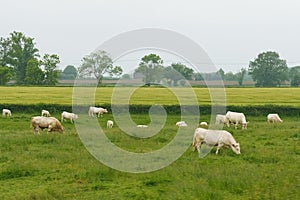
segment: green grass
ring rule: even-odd
[[[229,149],[221,149],[219,155],[215,155],[215,149],[203,159],[199,159],[197,153],[190,148],[177,160],[167,167],[160,170],[148,173],[135,174],[122,172],[109,168],[98,161],[88,153],[78,136],[74,125],[68,122],[62,122],[66,130],[64,134],[47,134],[45,129],[41,135],[35,135],[29,125],[30,118],[37,113],[24,114],[20,113],[15,113],[12,118],[0,118],[0,199],[215,199],[300,199],[300,173],[299,169],[300,159],[300,122],[298,117],[283,117],[284,123],[268,125],[264,116],[250,116],[246,119],[250,122],[247,130],[227,128],[241,145],[241,155],[236,155]],[[139,139],[127,136],[116,125],[111,129],[104,128],[106,136],[114,143],[122,148],[135,152],[147,152],[161,148],[173,139],[177,129],[174,124],[179,119],[179,115],[168,115],[167,123],[160,133],[148,139]],[[149,123],[149,116],[140,114],[131,116],[136,123]],[[106,114],[103,118],[99,119],[99,123],[104,126],[107,119],[112,119],[112,114]],[[211,116],[201,116],[201,121],[207,121]],[[193,131],[190,135],[192,140]]]
[[[250,105],[270,105],[268,104],[287,106],[300,106],[300,88],[226,88],[225,91],[227,105],[243,106]],[[72,103],[73,87],[0,87],[0,94],[1,92],[0,100],[1,104],[50,104],[71,105]],[[173,105],[177,105],[179,102],[185,104],[191,103],[191,96],[186,88],[172,88],[173,92],[167,88],[144,88],[144,87],[136,90],[130,97],[130,103],[134,104],[153,105],[151,104]],[[101,87],[96,89],[95,100],[95,104],[111,104],[111,98],[114,91],[114,87]],[[211,98],[208,89],[204,88],[194,88],[194,89],[199,105],[211,105]],[[83,99],[91,93],[93,94],[93,88],[86,88],[88,87],[82,89],[82,95]],[[127,96],[127,92],[129,88],[122,88],[123,93]],[[182,100],[178,100],[174,92],[180,96],[181,96]],[[221,94],[223,93],[223,89],[217,89]]]

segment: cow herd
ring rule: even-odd
[[[208,125],[207,122],[201,122],[200,125],[202,127],[196,129],[194,133],[192,145],[194,150],[197,150],[200,154],[201,145],[204,144],[211,146],[217,146],[216,155],[222,146],[231,148],[234,153],[240,154],[240,145],[235,140],[233,136],[228,131],[224,130],[217,130],[207,129]],[[35,116],[31,118],[31,125],[33,128],[35,134],[39,134],[39,129],[43,130],[47,128],[47,132],[57,131],[61,133],[65,132],[64,131],[64,127],[60,123],[66,120],[70,120],[71,124],[79,116],[76,114],[64,111],[61,114],[61,119],[60,121],[54,117],[51,116],[50,112],[46,110],[42,110],[41,116]],[[220,125],[225,125],[229,128],[232,123],[236,130],[240,124],[243,129],[247,129],[247,123],[244,113],[228,111],[225,115],[217,114],[215,120],[215,124]],[[105,108],[90,106],[87,114],[91,117],[95,116],[102,117],[104,113],[109,112]],[[281,123],[283,122],[277,113],[267,114],[267,123]],[[8,109],[2,109],[2,117],[12,117],[12,112]],[[115,123],[111,120],[107,120],[107,128],[112,128]],[[188,125],[183,121],[176,122],[176,126],[183,127]],[[146,125],[139,125],[136,127],[149,127]]]
[[[64,132],[64,128],[61,124],[61,122],[68,120],[72,123],[79,117],[77,116],[79,115],[65,111],[64,110],[61,114],[61,118],[60,122],[57,118],[51,116],[50,112],[47,110],[42,110],[41,112],[41,116],[35,116],[31,118],[31,126],[34,130],[34,134],[39,134],[39,129],[43,130],[47,128],[47,133],[55,131],[62,133]],[[95,113],[96,114],[102,117],[104,113],[108,113],[107,109],[94,107],[91,106],[88,112],[89,116],[93,117]],[[11,110],[7,109],[3,109],[2,112],[2,117],[10,117],[13,115],[12,114]],[[109,120],[107,122],[107,127],[111,129],[113,125],[113,121]]]
[[[201,144],[205,144],[209,146],[217,146],[216,154],[218,154],[220,148],[224,146],[224,147],[228,147],[231,148],[234,153],[239,154],[240,154],[240,144],[236,142],[233,136],[228,131],[224,130],[211,130],[203,128],[197,128],[194,133],[192,147],[193,145],[193,150],[197,150],[200,154]],[[244,114],[245,113],[242,113],[229,111],[224,115],[217,114],[216,117],[215,123],[218,125],[225,125],[230,128],[230,124],[234,124],[235,128],[236,129],[237,129],[239,124],[241,124],[242,129],[247,129],[247,125],[248,123]],[[274,113],[276,114],[268,114],[267,117],[267,122],[270,123],[281,123],[283,122],[280,118],[278,114]],[[201,125],[202,121],[200,124]]]

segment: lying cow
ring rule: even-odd
[[[112,128],[114,123],[112,120],[107,120],[107,128]]]
[[[39,134],[39,128],[43,130],[43,129],[47,128],[48,129],[48,133],[53,131],[57,131],[61,133],[63,133],[64,129],[60,122],[56,118],[52,117],[35,116],[37,117],[31,117],[31,126],[32,126],[34,130],[34,134]]]
[[[267,117],[267,122],[270,123],[282,123],[283,121],[283,119],[282,121],[278,114],[268,114]]]
[[[2,112],[2,116],[5,117],[11,117],[11,115],[12,115],[10,110],[8,109],[3,109]]]
[[[210,146],[217,146],[216,154],[218,154],[219,150],[222,146],[226,147],[230,147],[234,153],[239,154],[240,154],[240,147],[239,143],[236,142],[232,135],[228,132],[224,130],[209,130],[202,128],[197,128],[194,133],[193,142],[193,150],[197,149],[197,150],[200,154],[200,149],[202,144],[204,143]]]
[[[227,127],[229,127],[231,122],[232,123],[235,124],[235,129],[237,129],[238,124],[241,124],[242,125],[242,129],[247,129],[247,127],[248,121],[247,123],[246,118],[244,114],[242,113],[228,111],[225,116],[226,116],[226,121]]]
[[[41,115],[42,116],[50,117],[51,116],[49,112],[50,111],[44,110],[42,110]]]
[[[93,118],[94,114],[97,114],[98,118],[99,116],[103,117],[103,113],[107,113],[108,112],[107,109],[106,109],[99,107],[95,107],[91,106],[90,108],[89,106],[89,110],[88,112],[89,116],[92,116]]]
[[[177,123],[176,121],[176,126],[182,127],[187,126],[186,122],[184,121],[178,121]]]
[[[64,120],[64,119],[68,119],[72,122],[70,123],[73,123],[73,120],[78,118],[78,115],[76,114],[64,111],[63,111],[61,115],[61,122],[65,121]]]

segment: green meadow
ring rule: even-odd
[[[34,135],[30,123],[31,116],[40,115],[40,109],[29,113],[20,111],[14,112],[11,118],[0,118],[0,199],[128,199],[210,199],[214,200],[223,199],[300,199],[300,193],[300,124],[299,115],[291,116],[282,116],[283,124],[267,124],[265,115],[255,116],[247,114],[248,128],[244,130],[225,127],[241,145],[241,155],[236,155],[229,149],[221,148],[219,155],[215,155],[215,148],[205,157],[200,159],[197,152],[192,152],[192,147],[188,147],[186,151],[182,152],[182,156],[165,168],[147,173],[131,173],[119,171],[103,164],[90,154],[82,142],[74,124],[67,121],[61,123],[65,129],[64,134],[54,133],[47,134],[46,129],[39,135]],[[168,114],[166,122],[160,131],[150,138],[142,138],[129,136],[116,123],[112,129],[106,128],[106,121],[115,117],[110,113],[106,113],[103,117],[97,119],[105,134],[113,144],[127,151],[138,153],[151,152],[162,148],[173,140],[178,130],[174,123],[181,120],[180,115]],[[246,107],[250,105],[261,105],[300,106],[300,88],[226,88],[226,97],[228,105],[236,105]],[[43,104],[71,105],[72,101],[72,87],[0,87],[0,102],[5,105],[14,104],[26,105]],[[179,104],[173,92],[163,88],[140,88],[131,96],[130,103],[147,105],[152,103],[167,105]],[[108,87],[96,89],[95,100],[98,104],[109,104],[114,88]],[[209,91],[204,88],[194,88],[199,104],[209,104]],[[149,114],[131,114],[132,120],[137,124],[150,124]],[[210,122],[210,115],[200,115],[200,121]],[[60,119],[60,111],[52,113],[54,117]],[[185,88],[175,88],[180,91],[184,95]],[[190,131],[190,143],[192,143],[193,131]],[[85,118],[87,114],[80,114],[78,118]],[[111,155],[112,160],[117,155]]]

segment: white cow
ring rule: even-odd
[[[235,128],[236,130],[239,123],[242,125],[242,129],[247,129],[247,123],[245,115],[242,113],[228,111],[225,116],[226,116],[226,120],[227,126],[228,127],[230,126],[230,122],[231,123],[235,124]]]
[[[50,111],[44,110],[42,110],[41,115],[42,116],[50,117],[51,116],[49,112]]]
[[[64,129],[60,122],[56,118],[52,117],[35,116],[37,117],[31,117],[31,126],[32,126],[34,130],[34,134],[39,134],[39,128],[43,130],[43,129],[47,128],[48,129],[48,133],[54,131],[60,131],[58,132],[63,133]]]
[[[193,142],[193,150],[197,149],[197,150],[200,154],[200,149],[202,144],[204,143],[210,146],[217,146],[216,154],[218,154],[219,150],[222,146],[226,147],[230,147],[234,153],[239,154],[240,154],[240,147],[239,143],[236,142],[232,135],[228,132],[224,130],[209,130],[202,128],[197,128],[194,133]]]
[[[107,128],[112,128],[114,123],[112,120],[107,120]]]
[[[218,114],[217,113],[216,118],[215,124],[219,125],[223,124],[222,125],[226,124],[227,126],[227,119],[225,115]]]
[[[186,122],[184,121],[178,121],[177,123],[176,121],[176,126],[182,127],[187,126]]]
[[[11,110],[7,109],[3,109],[2,112],[2,116],[4,117],[8,116],[6,117],[11,117],[12,113],[11,115]]]
[[[108,112],[107,109],[106,109],[99,107],[95,107],[91,106],[90,108],[89,106],[89,109],[88,113],[90,117],[91,115],[93,117],[95,113],[96,115],[97,113],[98,117],[100,116],[103,117],[103,113],[107,113]]]
[[[61,122],[65,121],[64,120],[64,119],[68,119],[72,122],[70,123],[73,123],[73,120],[78,118],[78,115],[73,113],[68,113],[70,112],[63,111],[61,115]]]
[[[282,123],[283,121],[283,119],[282,121],[278,114],[268,114],[267,117],[267,122],[270,123]]]
[[[138,128],[147,128],[149,126],[145,125],[137,125]]]

